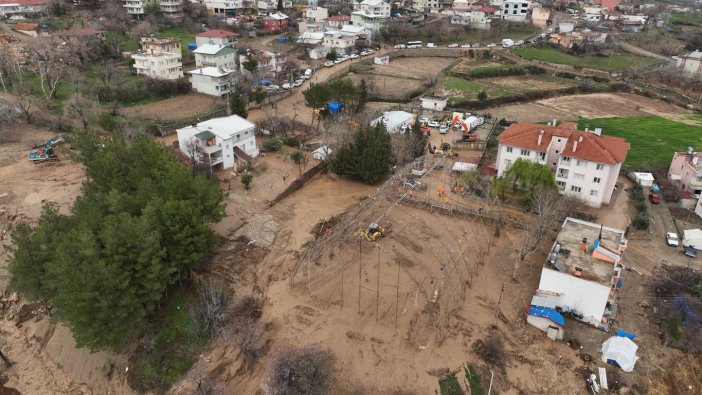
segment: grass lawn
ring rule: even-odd
[[[670,164],[675,151],[686,151],[690,145],[697,151],[702,151],[702,132],[698,126],[691,125],[666,119],[658,116],[637,116],[635,117],[625,117],[590,119],[582,119],[578,121],[579,130],[583,130],[586,125],[592,129],[597,126],[603,127],[603,134],[625,138],[631,145],[625,164],[635,168],[639,167],[648,168],[667,168]]]
[[[478,94],[481,90],[485,90],[489,98],[502,96],[507,93],[503,90],[473,81],[451,76],[444,76],[442,79],[442,85],[446,88],[452,90],[460,91],[465,98],[476,98]]]
[[[530,36],[539,31],[538,27],[532,25],[520,24],[510,24],[503,28],[491,30],[480,30],[476,29],[468,31],[461,29],[455,29],[450,31],[439,39],[430,37],[420,29],[411,38],[406,39],[409,41],[422,40],[425,44],[432,41],[438,45],[444,45],[454,43],[459,43],[459,44],[480,42],[484,45],[490,43],[494,43],[498,44],[503,38],[509,37],[516,40]],[[427,25],[431,27],[437,25]]]
[[[628,53],[616,54],[611,57],[611,62],[609,56],[592,56],[586,59],[585,57],[571,55],[558,49],[550,47],[530,47],[528,48],[519,48],[511,50],[516,54],[524,58],[539,60],[551,63],[568,65],[578,67],[583,67],[600,70],[611,71],[619,71],[650,64],[657,62],[657,60]]]
[[[181,46],[183,55],[187,55],[192,52],[188,49],[188,43],[195,42],[195,37],[192,33],[187,32],[181,28],[175,27],[162,30],[158,33],[158,38],[172,38],[177,39],[181,41]]]

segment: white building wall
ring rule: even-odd
[[[621,164],[611,165],[577,159],[570,157],[569,162],[563,158],[558,162],[558,167],[556,171],[556,181],[562,189],[563,193],[576,196],[583,200],[589,205],[593,207],[599,207],[603,204],[608,204],[616,182]],[[567,170],[567,177],[560,176],[564,170]]]
[[[173,55],[151,55],[135,54],[131,56],[135,61],[134,67],[139,75],[145,75],[154,78],[171,80],[183,77],[181,55],[171,54]]]
[[[500,144],[498,150],[497,161],[496,166],[497,164],[498,177],[503,175],[506,170],[518,159],[528,160],[537,162],[546,165],[546,153],[544,152],[509,146]]]
[[[505,0],[502,5],[501,11],[502,19],[518,22],[524,22],[528,15],[528,10],[531,3],[527,1],[513,0]]]
[[[195,53],[196,68],[207,67],[220,67],[230,69],[235,69],[236,63],[236,52],[232,50],[232,52],[221,55],[212,55]]]
[[[560,294],[557,304],[560,307],[568,306],[584,316],[583,321],[587,322],[595,326],[598,326],[604,314],[610,291],[609,287],[604,285],[573,276],[573,275],[546,268],[543,268],[538,289]]]
[[[227,94],[230,88],[229,85],[228,76],[218,77],[196,74],[190,74],[190,80],[193,88],[196,92],[219,97]]]

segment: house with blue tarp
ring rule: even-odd
[[[565,318],[556,309],[554,304],[549,302],[549,299],[542,296],[534,296],[527,312],[527,323],[547,333],[547,336],[553,340],[562,340],[564,336],[565,326],[566,325]]]

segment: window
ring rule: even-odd
[[[558,168],[557,176],[560,178],[567,178],[568,176],[569,171],[566,169],[564,169],[560,168],[559,170]]]
[[[571,191],[574,192],[580,193],[582,188],[578,186],[571,186]]]
[[[558,143],[561,143],[562,141],[559,137],[557,140]]]
[[[593,180],[593,182],[598,184],[601,183],[601,178],[597,177],[594,177]]]
[[[528,150],[526,150],[522,149],[521,151],[521,155],[524,156],[528,156],[530,155],[530,151]]]
[[[585,179],[585,175],[580,173],[574,173],[574,179],[577,180],[583,180]]]
[[[562,181],[558,181],[556,182],[560,190],[563,190],[565,188],[566,184],[566,182]]]
[[[576,162],[576,166],[581,167],[586,167],[586,161],[581,160],[577,160]]]
[[[700,182],[701,180],[702,182],[702,175],[697,175],[696,177],[696,181]]]
[[[598,195],[598,191],[596,190],[591,190],[590,192],[590,196],[596,198]]]
[[[513,152],[513,148],[511,147],[506,147],[506,151],[507,153],[511,153]]]
[[[545,152],[540,152],[539,155],[540,160],[545,160],[546,154]]]
[[[509,159],[505,159],[504,164],[505,162],[505,169],[509,168],[511,165],[512,161]]]
[[[597,164],[596,169],[598,170],[602,170],[604,169],[604,165],[602,164]]]

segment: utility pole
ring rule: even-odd
[[[359,269],[358,282],[359,280],[358,289],[358,313],[360,316],[361,312],[361,295],[362,273],[362,239],[359,239]]]
[[[503,283],[501,288],[500,293],[498,300],[497,307],[496,305],[495,323],[494,328],[497,328],[497,325],[499,317],[499,310],[502,296],[506,286],[506,283]]]
[[[376,245],[378,252],[377,274],[377,282],[376,286],[377,290],[376,299],[376,321],[378,321],[379,317],[379,296],[380,276],[380,263],[381,265],[380,258],[380,248]]]
[[[10,368],[12,365],[11,361],[0,351],[0,359],[2,359],[5,364],[7,368]]]

